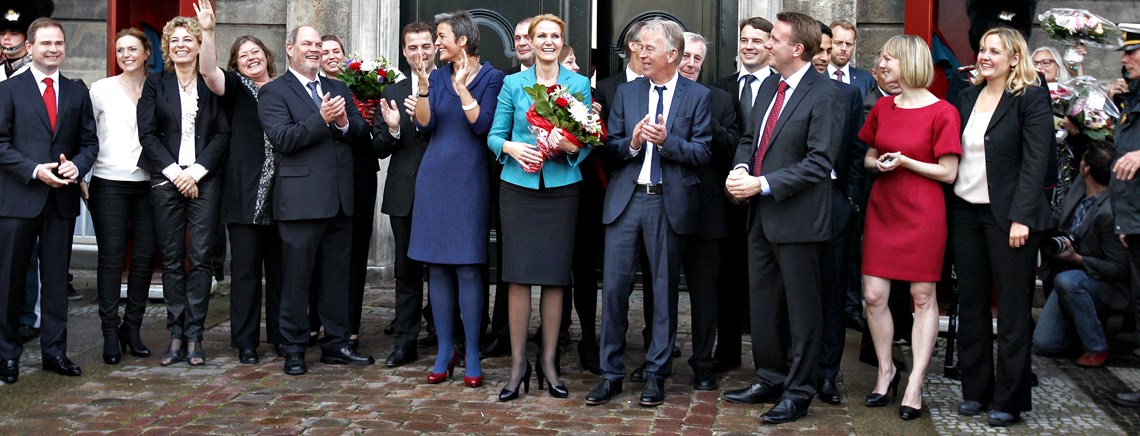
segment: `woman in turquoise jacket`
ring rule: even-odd
[[[533,68],[508,76],[498,97],[498,107],[488,139],[489,147],[503,167],[500,192],[500,216],[503,232],[500,239],[503,249],[502,277],[509,285],[509,319],[512,359],[511,377],[500,395],[500,402],[518,398],[520,385],[528,392],[531,367],[525,355],[531,304],[531,286],[537,285],[542,287],[540,306],[542,349],[536,362],[539,387],[548,382],[551,395],[562,399],[569,395],[558,375],[557,346],[564,291],[571,283],[571,270],[578,203],[578,184],[582,179],[578,165],[590,151],[565,140],[557,130],[551,136],[551,145],[558,149],[556,156],[545,158],[537,149],[536,136],[530,129],[526,114],[533,102],[524,89],[537,83],[547,86],[559,85],[576,94],[586,96],[586,108],[591,104],[589,79],[560,66],[558,59],[563,44],[565,25],[557,16],[547,14],[535,17],[531,22],[529,32],[536,55],[536,62]],[[529,173],[523,166],[533,167],[540,164],[541,169]]]

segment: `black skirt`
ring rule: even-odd
[[[543,188],[536,190],[505,182],[501,182],[499,204],[502,233],[500,240],[502,255],[502,278],[506,283],[532,285],[571,286],[571,274],[579,194],[578,184],[552,188]]]

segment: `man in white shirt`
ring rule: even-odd
[[[857,30],[854,24],[846,20],[839,20],[834,22],[829,26],[833,34],[833,53],[831,57],[831,63],[827,69],[827,75],[831,79],[856,86],[864,96],[874,87],[875,82],[870,72],[856,68],[850,64],[854,57],[857,40]]]

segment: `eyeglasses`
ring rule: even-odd
[[[1051,67],[1057,64],[1056,63],[1053,59],[1044,59],[1037,61],[1033,61],[1034,68],[1035,67]]]

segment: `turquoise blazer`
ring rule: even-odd
[[[531,69],[508,75],[498,96],[498,104],[488,139],[488,145],[498,161],[504,165],[500,180],[531,189],[539,189],[539,172],[529,173],[523,170],[517,161],[503,151],[503,144],[508,140],[530,144],[536,144],[535,136],[529,129],[526,114],[533,102],[523,89],[536,83],[535,70]],[[591,152],[590,147],[582,148],[577,154],[563,156],[545,161],[540,171],[544,187],[556,187],[569,185],[581,181],[582,177],[577,165]],[[589,79],[560,65],[557,83],[568,88],[573,93],[584,95],[588,106],[592,103]]]

